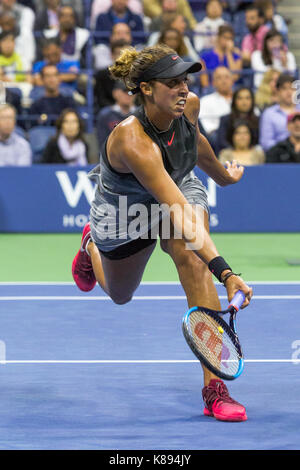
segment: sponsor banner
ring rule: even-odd
[[[21,168],[3,167],[0,171],[0,232],[80,232],[85,224],[89,219],[89,210],[95,189],[95,184],[88,179],[87,175],[92,167],[67,167],[63,165],[37,165],[32,167]],[[254,167],[247,167],[243,179],[237,184],[221,188],[196,167],[195,172],[207,189],[210,211],[210,224],[212,232],[296,232],[300,231],[299,179],[300,165],[294,164],[287,165],[279,164]]]

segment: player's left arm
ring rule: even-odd
[[[200,132],[198,122],[200,107],[200,100],[195,94],[190,92],[187,101],[184,114],[196,126],[198,159],[197,164],[201,170],[202,170],[218,184],[221,186],[237,183],[242,178],[244,171],[244,167],[238,166],[236,162],[226,162],[226,168],[222,165],[216,156],[209,142]]]

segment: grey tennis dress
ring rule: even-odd
[[[165,211],[160,211],[161,206],[153,197],[139,182],[132,173],[120,173],[111,167],[107,157],[106,148],[107,140],[103,146],[100,157],[100,164],[89,173],[89,177],[97,183],[94,200],[92,201],[90,213],[91,231],[92,238],[101,253],[112,259],[118,259],[125,258],[156,241],[159,223],[165,215]],[[174,120],[170,128],[162,132],[155,128],[145,114],[144,109],[141,105],[134,114],[139,120],[145,131],[161,150],[164,166],[189,203],[201,205],[208,214],[209,212],[206,190],[200,180],[195,176],[193,169],[197,161],[196,128],[184,115],[178,119]]]

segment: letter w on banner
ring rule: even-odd
[[[89,179],[86,171],[77,171],[77,180],[74,187],[71,182],[68,173],[65,171],[56,171],[55,173],[69,206],[73,208],[76,207],[83,193],[90,205],[94,197],[95,187]]]

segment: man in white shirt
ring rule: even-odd
[[[25,139],[15,132],[16,118],[16,113],[14,107],[9,104],[0,104],[0,166],[29,166],[32,162],[32,153],[30,145]]]
[[[200,99],[200,110],[199,119],[207,135],[208,139],[214,148],[216,133],[219,127],[221,116],[231,113],[231,106],[233,91],[233,84],[234,82],[232,74],[228,68],[221,66],[216,68],[213,74],[213,86],[216,91],[203,97]]]

